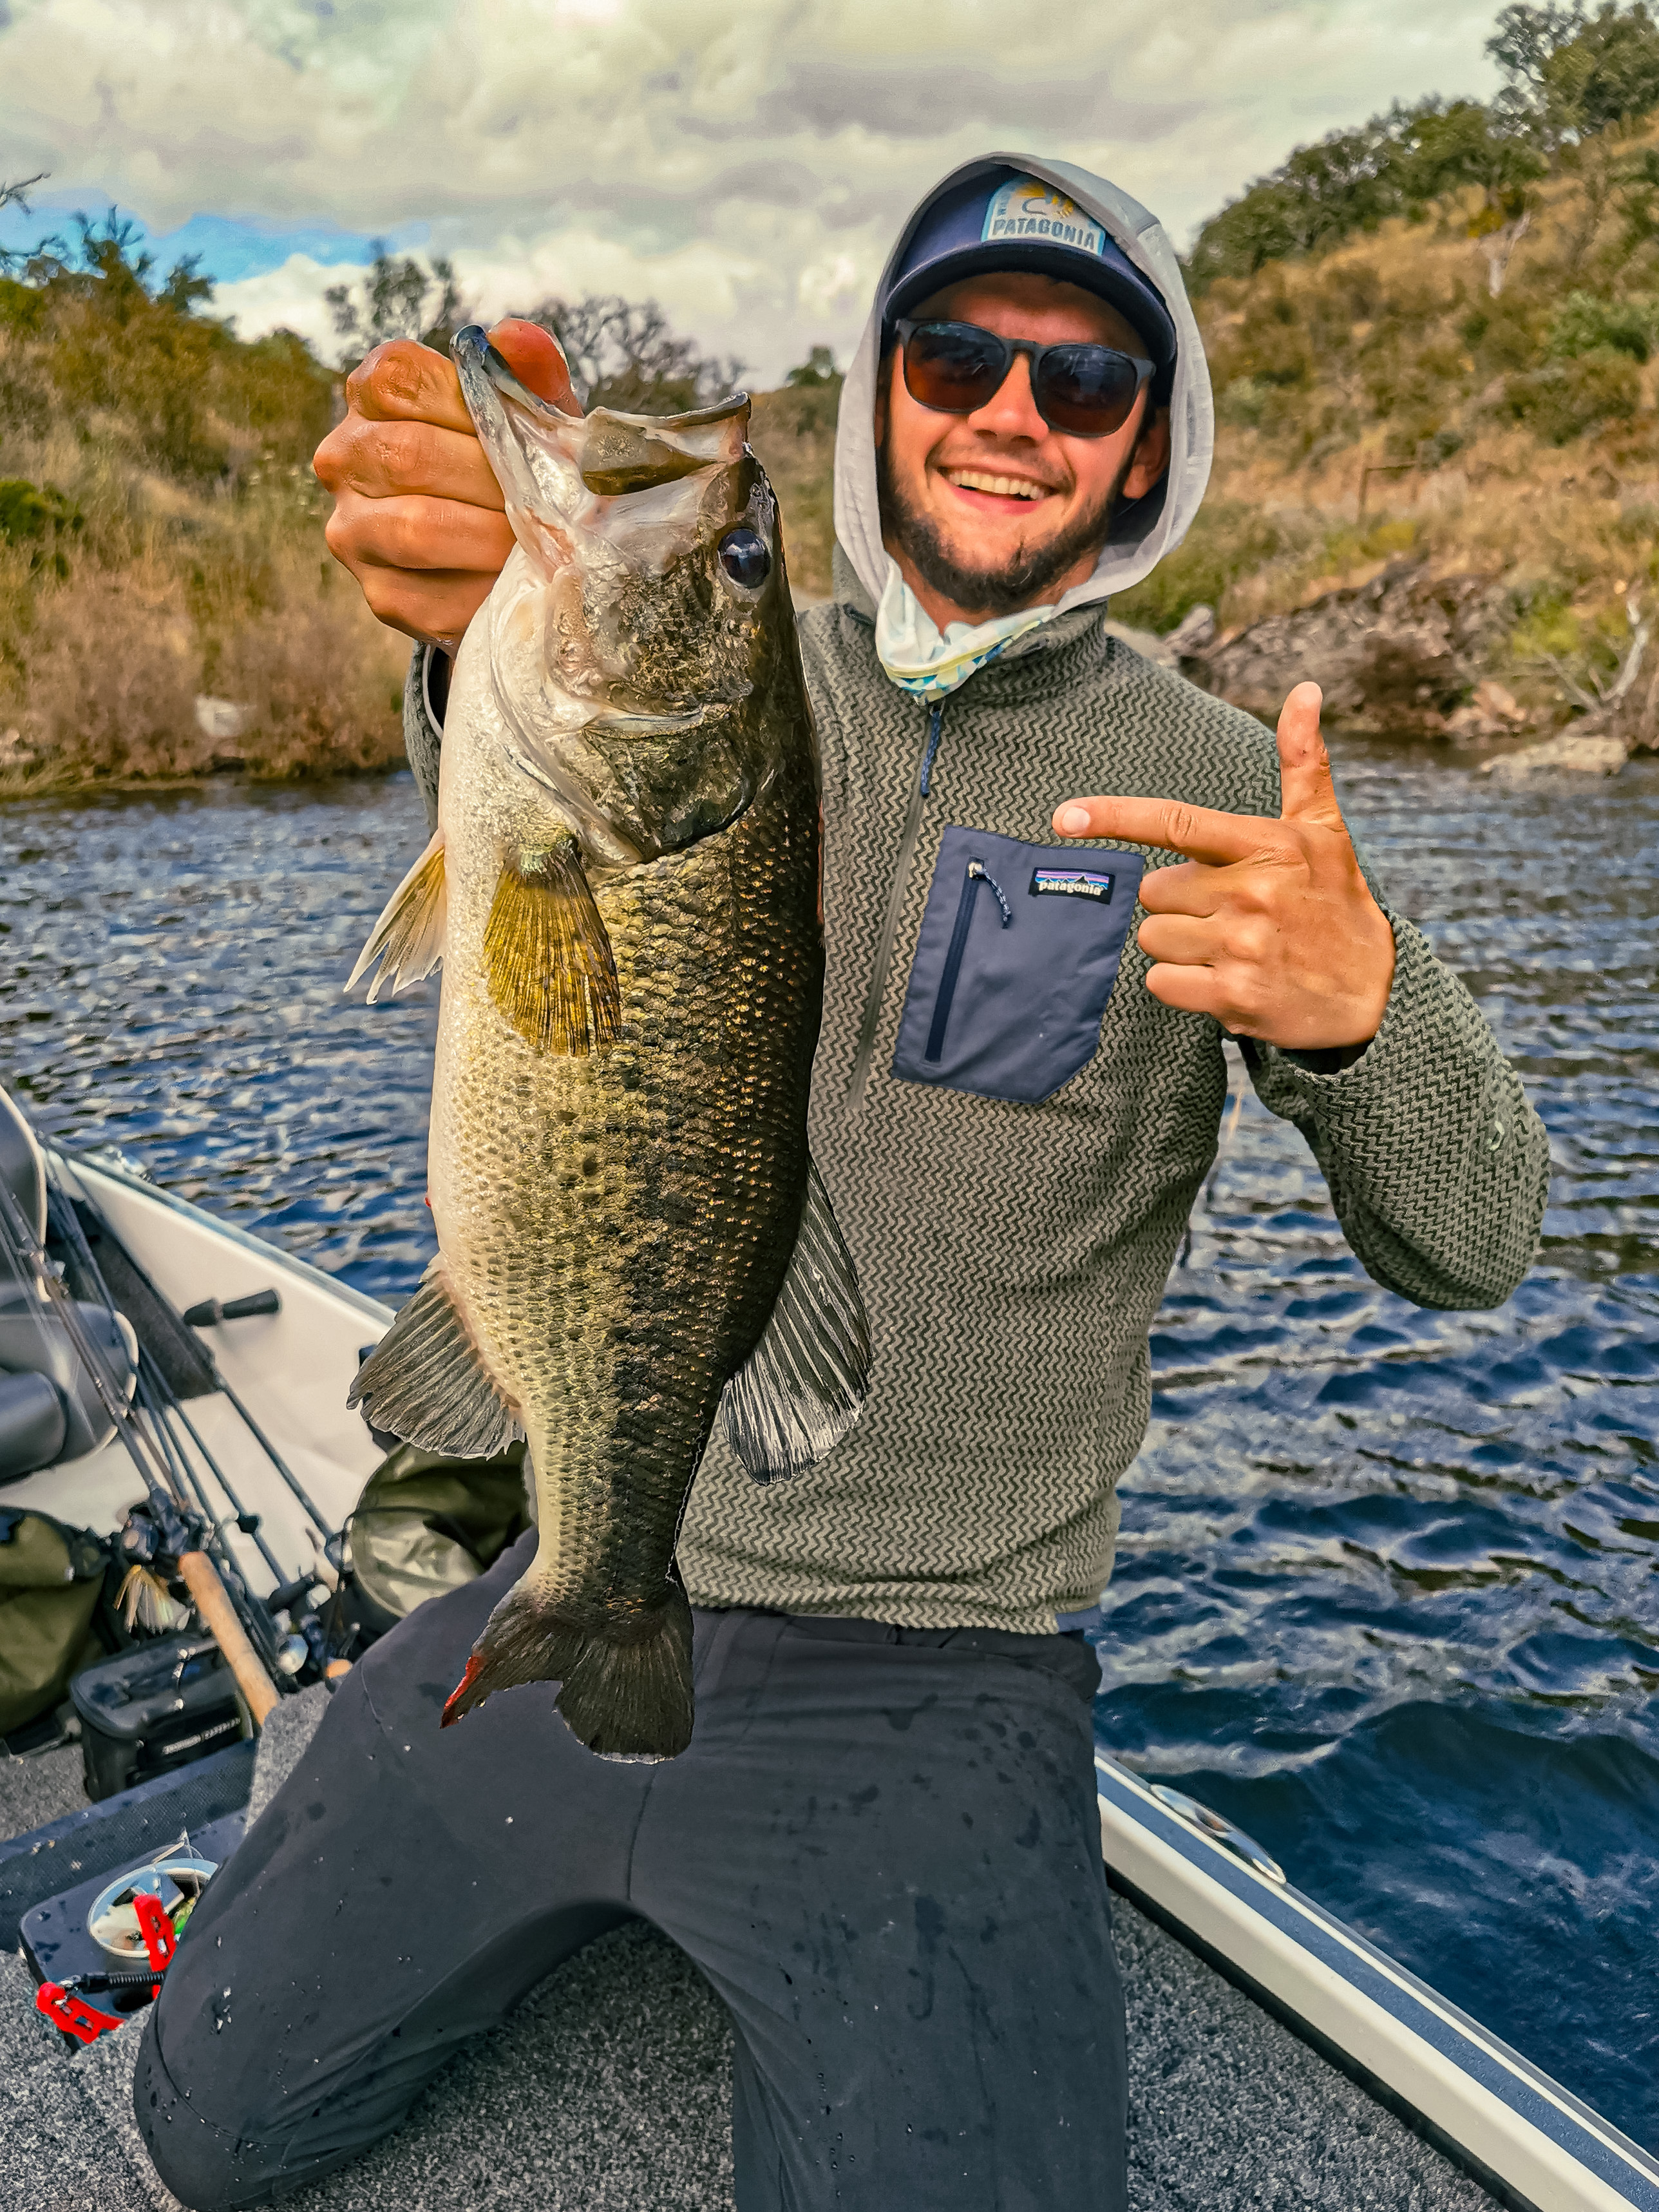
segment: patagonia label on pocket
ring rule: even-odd
[[[1085,870],[1038,867],[1033,871],[1029,889],[1030,896],[1056,895],[1085,898],[1104,902],[1111,898],[1114,879],[1111,874]]]

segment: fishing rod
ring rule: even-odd
[[[313,1498],[220,1370],[209,1347],[197,1340],[197,1351],[210,1372],[217,1390],[225,1395],[255,1441],[304,1510],[321,1541],[324,1556],[337,1536]],[[113,1311],[113,1304],[81,1225],[73,1198],[58,1180],[56,1167],[49,1164],[52,1190],[63,1202],[60,1211],[64,1231],[80,1264],[97,1286],[102,1301]],[[182,1419],[227,1496],[231,1500],[245,1534],[249,1517],[236,1503],[234,1493],[183,1410],[180,1402],[156,1369],[155,1372],[170,1403],[170,1410]],[[206,1320],[210,1309],[213,1320],[221,1317],[217,1302],[209,1301],[204,1308],[193,1308],[185,1320]],[[280,1584],[285,1579],[274,1561],[268,1561]]]
[[[174,1418],[183,1423],[200,1456],[230,1505],[239,1530],[251,1537],[278,1586],[288,1578],[260,1533],[259,1517],[245,1510],[224,1472],[185,1413],[177,1394],[152,1355],[140,1345],[138,1395],[167,1450],[195,1492],[202,1510],[219,1536],[223,1525],[210,1508],[186,1453],[169,1426]],[[60,1202],[51,1211],[82,1274],[112,1319],[118,1310],[82,1227],[71,1194],[64,1189],[53,1171],[49,1184],[50,1197]]]
[[[198,1535],[198,1522],[171,1468],[131,1407],[125,1384],[112,1376],[74,1300],[53,1269],[45,1248],[4,1177],[0,1177],[0,1240],[13,1267],[27,1283],[32,1278],[56,1315],[100,1403],[144,1485],[153,1517],[167,1551],[177,1558],[179,1571],[205,1626],[213,1634],[258,1727],[278,1703],[279,1694],[235,1610],[225,1582]],[[37,1310],[35,1318],[44,1333],[45,1316]]]
[[[173,1473],[169,1488],[176,1498],[183,1483],[194,1496],[207,1531],[205,1547],[218,1554],[219,1578],[249,1641],[259,1650],[264,1666],[283,1671],[279,1638],[267,1608],[252,1598],[227,1538],[222,1520],[216,1515],[187,1451],[172,1429],[169,1415],[180,1419],[232,1509],[238,1528],[252,1537],[278,1587],[285,1582],[282,1568],[259,1533],[259,1517],[247,1512],[180,1404],[175,1392],[149,1352],[140,1346],[136,1392]],[[114,1321],[118,1310],[104,1275],[88,1244],[72,1199],[52,1175],[48,1194],[60,1202],[50,1211],[88,1284]]]
[[[173,1431],[181,1428],[230,1506],[236,1528],[252,1540],[273,1579],[273,1595],[260,1601],[246,1594],[235,1558],[224,1537],[226,1522],[214,1520],[214,1540],[230,1595],[240,1608],[272,1667],[284,1675],[296,1671],[292,1637],[283,1640],[270,1615],[289,1601],[286,1595],[314,1581],[314,1572],[291,1583],[261,1533],[262,1516],[247,1510],[158,1361],[140,1345],[140,1395],[151,1421],[188,1479],[209,1520],[214,1518],[183,1440]],[[297,1500],[311,1523],[319,1556],[338,1572],[344,1531],[332,1531],[314,1501],[218,1367],[208,1346],[192,1339],[191,1352]],[[50,1216],[91,1288],[113,1316],[115,1303],[81,1221],[80,1208],[85,1206],[104,1235],[113,1235],[95,1200],[75,1197],[64,1181],[58,1158],[47,1156]],[[179,1317],[152,1285],[152,1293],[175,1323],[201,1326],[226,1314],[276,1306],[276,1294],[269,1291],[222,1310],[217,1300],[207,1301]],[[307,1626],[301,1623],[301,1639],[321,1667],[325,1659]]]

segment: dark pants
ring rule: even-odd
[[[349,2160],[396,2125],[447,2058],[602,1929],[642,1916],[684,1948],[730,2008],[735,2029],[734,2164],[741,2211],[1046,2212],[1068,2202],[1120,2212],[1125,2202],[1123,2005],[1110,1936],[1092,1765],[1093,1653],[1079,1637],[918,1630],[737,1610],[696,1617],[696,1735],[682,1757],[660,1765],[601,1762],[575,1743],[542,1686],[509,1691],[441,1734],[437,1717],[491,1606],[529,1561],[530,1536],[482,1580],[419,1608],[345,1679],[299,1765],[198,1908],[146,2027],[135,2081],[135,2112],[162,2177],[198,2212],[254,2205]]]

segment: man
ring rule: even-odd
[[[711,1443],[678,1547],[696,1615],[696,1735],[682,1758],[658,1767],[602,1764],[574,1743],[542,1685],[501,1697],[441,1735],[436,1720],[480,1626],[526,1554],[411,1615],[347,1678],[298,1771],[208,1895],[145,2033],[136,2110],[163,2175],[189,2206],[245,2206],[343,2160],[396,2123],[447,2056],[602,1926],[642,1913],[684,1946],[730,2005],[735,2028],[734,2156],[740,2212],[1124,2204],[1124,2036],[1091,1782],[1093,1655],[1078,1629],[1109,1574],[1120,1476],[1148,1413],[1147,1327],[1218,1136],[1224,1030],[1240,1036],[1259,1095],[1309,1137],[1349,1238],[1373,1275],[1424,1304],[1476,1307],[1507,1297],[1532,1255],[1547,1173],[1544,1134],[1470,999],[1368,885],[1343,825],[1306,684],[1270,734],[1106,637],[1102,605],[1180,541],[1208,474],[1210,405],[1202,353],[1172,252],[1152,218],[1110,185],[1055,164],[988,160],[948,178],[904,226],[844,393],[837,451],[836,599],[800,624],[823,757],[828,981],[811,1118],[813,1146],[860,1269],[875,1336],[875,1385],[861,1423],[818,1470],[763,1491]],[[422,638],[406,702],[410,755],[432,807],[447,659],[512,541],[447,364],[407,344],[369,357],[317,465],[337,499],[329,538],[382,618]],[[556,349],[528,325],[505,325],[496,342],[549,398],[569,398]]]

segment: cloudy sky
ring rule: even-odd
[[[1196,222],[1298,143],[1404,98],[1491,89],[1482,48],[1496,6],[1455,0],[1121,0],[1061,8],[1026,0],[0,0],[0,176],[51,173],[34,198],[40,211],[120,205],[170,254],[195,250],[245,336],[285,323],[333,349],[322,288],[362,265],[372,238],[454,255],[471,296],[487,314],[595,289],[654,297],[710,349],[736,353],[763,386],[820,342],[847,356],[891,235],[921,191],[963,157],[994,148],[1047,152],[1108,173],[1155,210],[1183,246]]]

